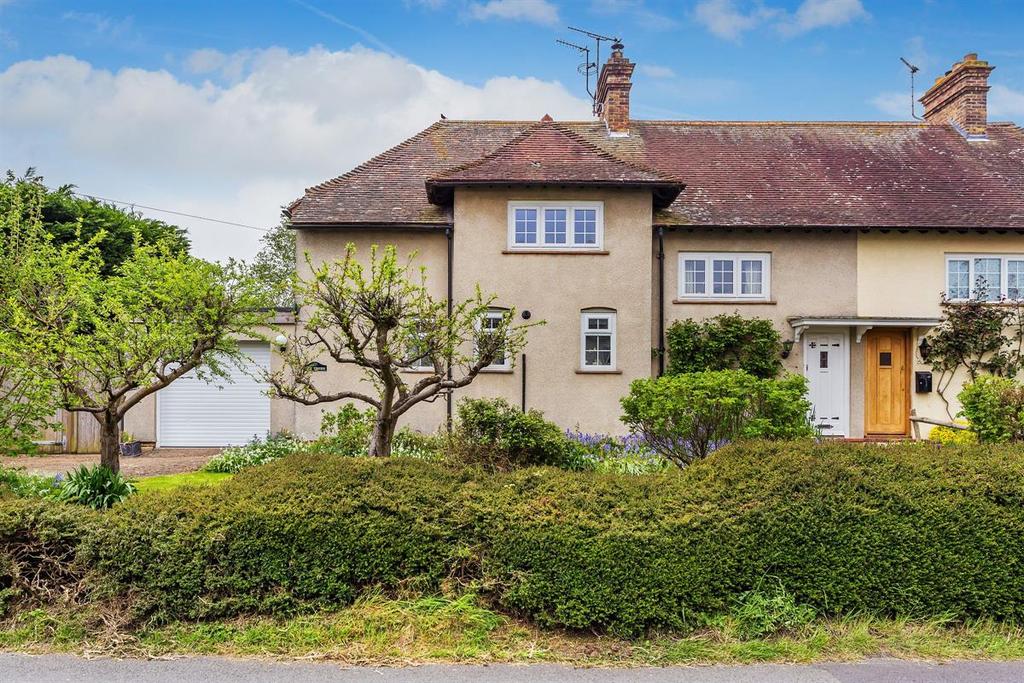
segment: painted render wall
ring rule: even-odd
[[[766,318],[772,321],[784,340],[794,339],[789,318],[801,316],[855,316],[857,309],[857,234],[853,231],[734,229],[693,229],[666,230],[664,238],[665,260],[665,311],[666,331],[673,321],[689,318],[699,319],[737,312],[744,316]],[[679,301],[679,252],[771,252],[771,298],[769,302],[711,301]],[[862,436],[864,415],[863,352],[850,334],[850,436]],[[789,358],[783,361],[785,371],[803,375],[803,342],[794,346]],[[656,272],[652,291],[657,291]]]
[[[858,316],[877,316],[939,317],[942,292],[946,289],[946,254],[1024,254],[1024,234],[933,232],[887,232],[873,231],[859,234],[857,243],[858,281]],[[922,394],[912,393],[911,404],[919,416],[946,420],[956,415],[961,408],[956,398],[965,379],[959,373],[944,393],[949,402],[949,410],[938,393]],[[910,372],[930,371],[931,367],[923,361],[918,350],[919,339],[928,330],[914,329],[912,335],[914,365]],[[931,431],[922,427],[922,435]],[[937,385],[939,378],[937,374],[934,379]]]

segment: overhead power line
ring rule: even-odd
[[[73,191],[75,195],[93,200],[106,202],[144,209],[178,216],[191,218],[221,224],[265,232],[269,232],[271,229],[246,224],[214,218],[183,212],[144,205],[138,203],[119,200]]]

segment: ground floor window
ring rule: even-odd
[[[486,312],[481,320],[481,331],[486,334],[491,333],[495,330],[499,329],[508,313],[508,311],[500,309],[491,309]],[[507,369],[511,367],[510,360],[504,349],[499,349],[494,361],[487,367],[491,369]]]
[[[581,342],[580,349],[582,370],[613,370],[616,366],[616,315],[615,311],[604,309],[584,310],[581,315]]]
[[[678,293],[680,299],[734,299],[767,300],[770,296],[770,273],[771,255],[767,253],[751,253],[723,252],[713,253],[679,252],[679,280]]]

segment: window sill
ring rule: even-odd
[[[574,372],[579,375],[619,375],[623,374],[621,370],[611,369],[578,369]]]
[[[400,371],[404,374],[435,374],[435,370],[432,368],[405,368]]]
[[[511,368],[491,368],[490,367],[481,369],[481,374],[513,374],[514,370]]]
[[[504,249],[501,254],[510,255],[517,254],[532,255],[542,254],[555,255],[609,255],[610,251],[595,249],[536,249],[525,248],[521,249]]]
[[[677,298],[672,301],[673,304],[704,304],[727,305],[777,305],[777,301],[773,300],[740,299],[732,298]]]

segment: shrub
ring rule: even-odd
[[[558,426],[544,419],[542,412],[532,409],[526,412],[512,406],[502,399],[463,399],[458,406],[458,425],[448,445],[448,459],[458,464],[480,465],[488,469],[502,470],[539,465],[547,465],[572,469],[583,468],[582,449],[568,439]]]
[[[761,380],[743,371],[726,370],[634,380],[628,395],[622,399],[623,421],[635,433],[640,435],[657,452],[681,466],[705,457],[712,451],[737,438],[794,438],[814,434],[807,418],[809,404],[805,398],[807,386],[803,377],[789,377],[778,380]]]
[[[762,637],[786,630],[792,630],[811,623],[817,614],[812,606],[797,603],[795,598],[777,579],[767,587],[762,586],[742,594],[737,598],[729,613],[729,623],[740,637],[749,639]]]
[[[990,376],[983,376],[965,386],[959,395],[963,414],[968,420],[972,430],[981,442],[992,443],[1018,442],[1024,440],[1024,388],[1009,378]]]
[[[781,370],[781,337],[770,320],[756,318],[746,318],[738,314],[724,314],[698,322],[692,319],[677,321],[671,324],[667,331],[667,343],[669,355],[668,374],[680,374],[733,369],[743,370],[756,377],[767,378],[775,377]]]
[[[671,464],[655,451],[639,435],[630,435],[623,437],[615,437],[607,435],[583,433],[577,430],[566,431],[567,438],[578,445],[582,452],[582,461],[585,467],[580,468],[606,473],[630,474],[634,476],[659,472]]]
[[[59,486],[63,478],[60,474],[56,477],[31,474],[19,469],[0,467],[0,490],[6,489],[18,497],[44,497],[53,494]]]
[[[983,447],[968,452],[922,444],[884,446],[751,441],[726,447],[682,471],[639,477],[533,468],[492,475],[407,459],[328,458],[302,453],[238,475],[220,486],[131,498],[84,536],[80,557],[107,584],[136,598],[139,612],[160,619],[190,619],[258,612],[286,615],[346,604],[362,591],[407,587],[432,592],[448,584],[470,585],[495,604],[545,625],[636,634],[648,628],[690,628],[729,613],[744,634],[798,626],[813,610],[825,616],[861,612],[895,616],[1024,619],[1024,481],[1024,456],[1019,449]]]
[[[264,464],[284,457],[302,448],[304,444],[288,435],[280,434],[269,436],[263,439],[255,438],[246,445],[227,448],[204,465],[201,471],[221,473],[236,473],[244,469]]]
[[[935,426],[931,431],[928,438],[932,441],[945,445],[966,446],[976,445],[978,442],[978,437],[974,432],[968,429],[954,429],[949,427],[939,426]]]
[[[123,476],[102,465],[88,466],[82,465],[78,469],[68,472],[64,480],[54,494],[59,500],[81,504],[96,509],[105,509],[128,498],[136,492],[135,486]]]
[[[321,421],[321,433],[318,439],[307,445],[309,449],[316,452],[346,456],[366,455],[375,420],[375,408],[360,412],[353,403],[348,403],[335,412],[324,411]]]

